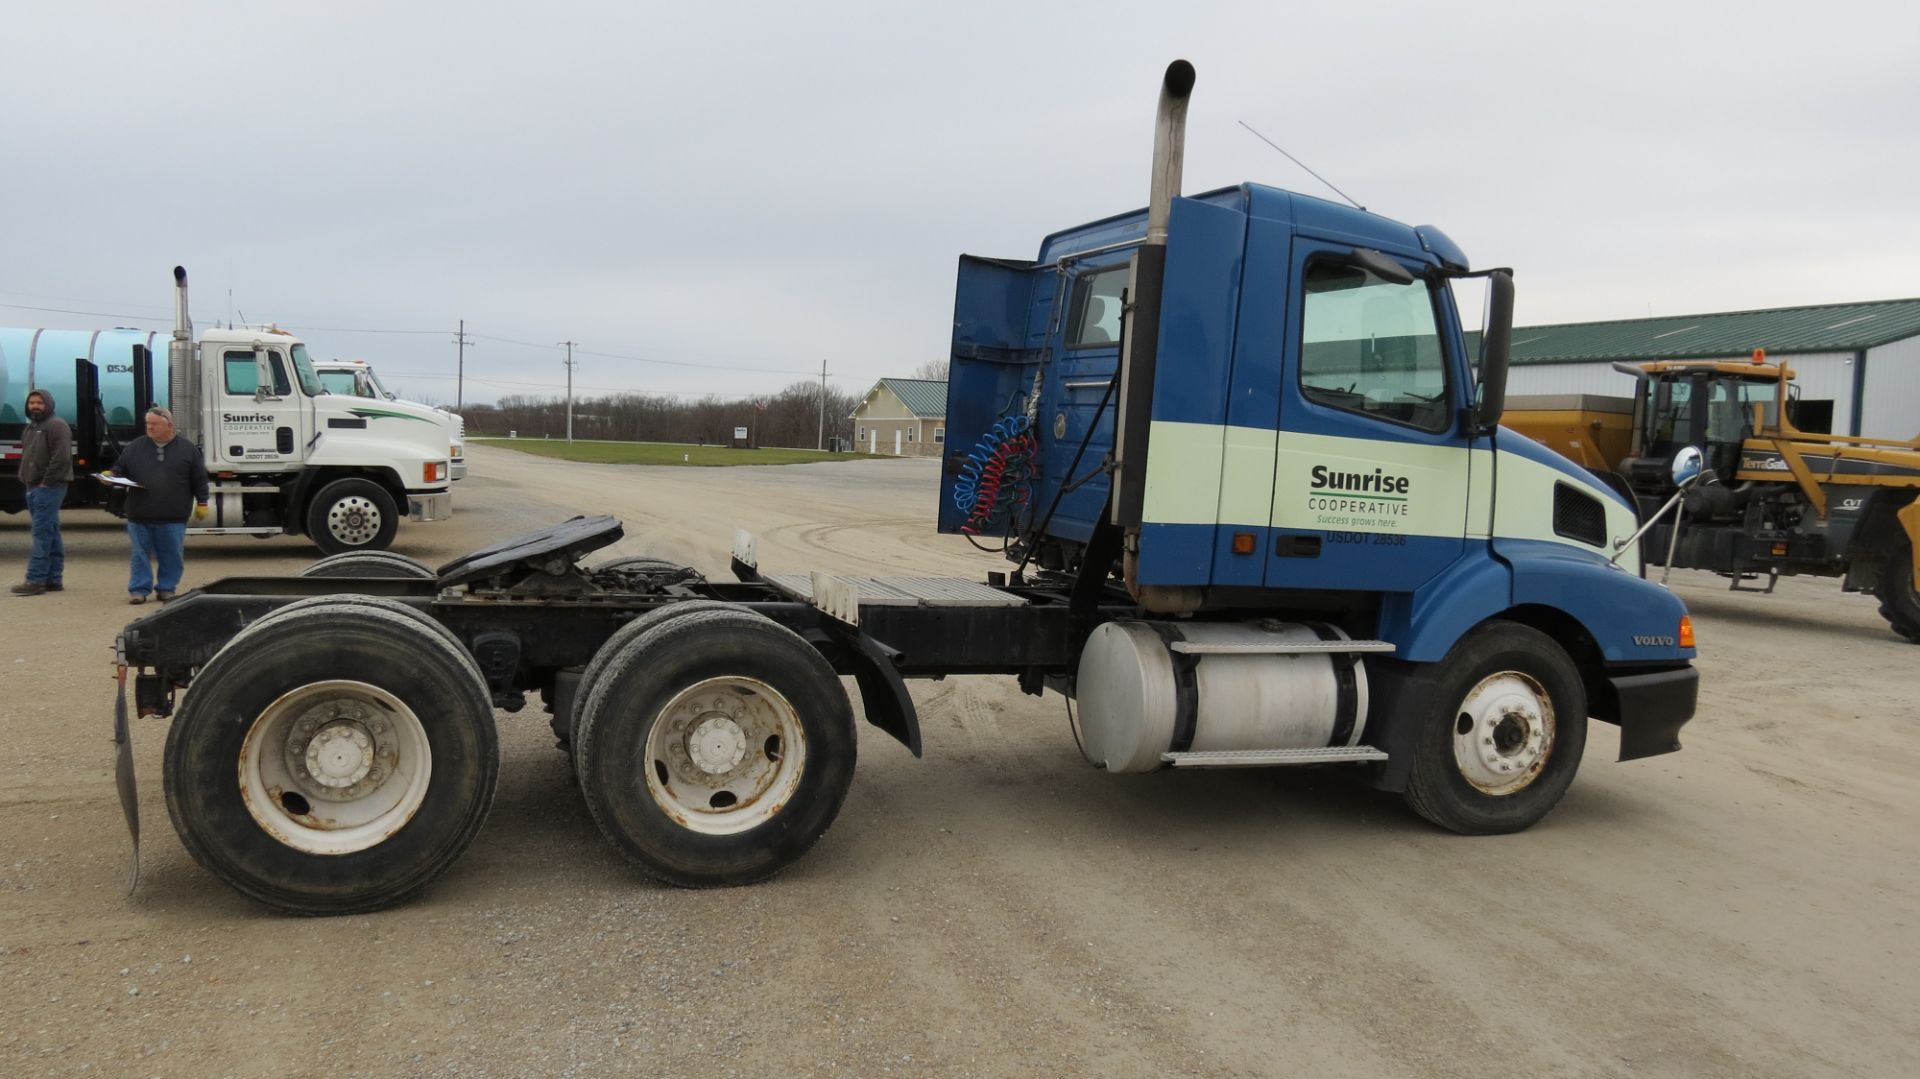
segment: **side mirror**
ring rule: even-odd
[[[1671,465],[1671,476],[1675,486],[1683,488],[1710,475],[1706,469],[1704,453],[1696,446],[1689,445],[1682,448],[1676,453]]]
[[[1494,271],[1489,274],[1488,309],[1486,324],[1482,337],[1482,353],[1479,365],[1478,401],[1474,409],[1474,426],[1479,433],[1493,431],[1503,415],[1510,356],[1513,316],[1514,290],[1511,275],[1505,271]]]
[[[257,403],[274,397],[271,367],[268,360],[268,352],[263,345],[256,343],[253,351],[256,368],[256,390],[254,396]]]

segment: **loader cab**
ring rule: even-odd
[[[1780,411],[1779,384],[1776,374],[1725,370],[1717,367],[1661,372],[1643,381],[1639,410],[1644,433],[1645,452],[1627,466],[1636,489],[1665,490],[1673,486],[1668,470],[1677,452],[1690,445],[1704,452],[1707,467],[1721,477],[1730,477],[1739,470],[1743,444],[1757,433],[1756,415],[1762,428],[1778,428]]]

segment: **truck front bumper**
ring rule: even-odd
[[[439,493],[408,494],[408,520],[427,522],[448,519],[453,511],[452,492],[437,492]]]
[[[1621,728],[1619,760],[1625,761],[1678,751],[1682,748],[1678,736],[1680,730],[1695,714],[1699,676],[1695,668],[1687,666],[1667,670],[1610,675],[1607,679],[1615,695],[1616,709],[1610,719]]]

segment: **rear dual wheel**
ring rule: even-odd
[[[196,676],[167,735],[164,783],[170,816],[188,852],[207,870],[248,896],[275,909],[309,916],[378,910],[412,896],[449,868],[477,834],[491,805],[498,774],[498,747],[488,690],[470,656],[442,626],[402,604],[361,595],[301,601],[258,621],[229,642]]]
[[[675,885],[694,887],[746,884],[765,878],[801,856],[831,826],[850,785],[857,753],[851,706],[834,670],[803,638],[767,619],[741,610],[695,610],[654,625],[613,649],[581,707],[576,748],[582,791],[594,820],[620,851],[649,875]]]
[[[436,575],[430,567],[410,557],[387,550],[352,550],[320,558],[300,571],[299,576],[310,578],[390,578],[433,579]]]

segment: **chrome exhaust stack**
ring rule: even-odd
[[[1157,109],[1146,236],[1133,260],[1128,286],[1128,309],[1121,353],[1114,455],[1116,464],[1110,521],[1122,530],[1124,579],[1131,595],[1146,609],[1160,613],[1183,613],[1199,608],[1204,591],[1197,587],[1140,586],[1136,574],[1139,532],[1143,517],[1149,441],[1168,233],[1173,200],[1180,194],[1187,108],[1196,77],[1195,68],[1183,59],[1170,63],[1164,75]]]
[[[1172,199],[1180,194],[1184,153],[1184,139],[1187,110],[1196,75],[1194,67],[1185,60],[1175,60],[1165,73],[1157,110],[1146,240],[1147,245],[1165,247]]]
[[[176,266],[173,271],[176,289],[175,325],[169,348],[169,406],[177,432],[197,445],[201,440],[200,405],[201,381],[193,347],[193,337],[189,309],[187,275],[184,267]],[[142,404],[142,410],[152,402]]]

